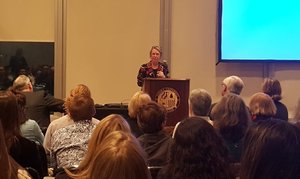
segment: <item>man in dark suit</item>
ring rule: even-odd
[[[50,123],[50,113],[53,112],[64,112],[64,106],[63,108],[64,101],[61,99],[54,98],[53,96],[48,94],[43,90],[34,91],[33,88],[30,78],[25,75],[21,75],[17,77],[13,83],[13,90],[19,91],[23,93],[26,97],[26,117],[35,120],[39,125],[43,132],[44,131],[45,131]]]

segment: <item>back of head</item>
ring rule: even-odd
[[[235,94],[229,93],[221,98],[220,102],[217,103],[214,107],[211,112],[211,117],[214,121],[214,127],[217,129],[224,139],[234,142],[235,142],[239,141],[244,135],[245,132],[248,126],[248,122],[250,121],[250,113],[243,100],[240,96]]]
[[[92,164],[91,162],[91,167],[88,173],[88,178],[93,179],[101,178],[110,179],[146,179],[150,178],[150,174],[148,170],[145,158],[145,155],[143,151],[135,137],[130,134],[119,131],[115,131],[110,134],[106,137],[101,145],[97,147],[94,157],[96,158]]]
[[[241,94],[239,93],[241,93],[244,86],[244,84],[242,80],[237,76],[230,76],[226,78],[223,81],[223,85],[227,86],[226,87],[227,94],[228,93],[233,93],[239,95]]]
[[[281,92],[281,86],[279,81],[275,79],[266,78],[263,83],[262,87],[262,91],[270,96],[273,100],[278,101],[282,99]]]
[[[86,85],[82,84],[78,84],[75,88],[70,91],[70,97],[75,97],[73,96],[81,95],[89,97],[91,97],[91,92],[90,90]]]
[[[89,141],[88,147],[88,151],[84,159],[80,164],[78,168],[79,173],[78,175],[74,174],[71,174],[71,172],[68,172],[70,176],[74,177],[80,175],[84,176],[87,175],[87,170],[90,164],[94,159],[95,149],[96,151],[97,146],[102,146],[102,143],[104,139],[105,138],[111,133],[115,131],[121,131],[125,133],[131,133],[130,127],[129,126],[125,119],[120,115],[116,114],[112,114],[102,119],[97,125],[93,132]]]
[[[211,96],[210,95],[206,90],[202,89],[198,88],[200,89],[195,89],[191,91],[189,98],[189,104],[191,112],[193,115],[200,116],[207,116],[209,112],[212,100]]]
[[[19,118],[19,114],[16,97],[15,96],[12,92],[8,91],[0,91],[0,119],[3,126],[4,134],[6,139],[6,143],[9,147],[11,143],[13,138],[18,135],[19,135],[19,129],[20,123]]]
[[[135,93],[132,97],[128,105],[128,113],[131,118],[136,118],[137,116],[137,112],[140,106],[143,106],[141,105],[146,104],[151,101],[151,97],[148,94],[141,91],[139,91]]]
[[[279,179],[283,178],[288,179],[300,178],[300,130],[296,127],[292,125],[285,121],[275,119],[256,122],[247,132],[245,136],[245,144],[244,155],[242,156],[241,171],[241,178],[248,179]]]
[[[91,94],[90,90],[87,86],[83,84],[80,84],[75,87],[75,88],[71,90],[69,95],[65,100],[65,101],[64,105],[67,112],[68,112],[68,107],[70,106],[70,102],[73,97],[78,96],[83,96],[90,97],[91,99]]]
[[[87,120],[91,120],[95,113],[95,107],[94,102],[92,98],[87,96],[74,96],[70,101],[69,106],[67,106],[70,117],[75,121]]]
[[[120,115],[116,114],[112,114],[108,116],[107,116],[101,120],[100,121],[97,125],[91,137],[90,144],[93,144],[93,147],[100,145],[104,138],[112,132],[117,131],[122,131],[127,133],[131,133],[131,131],[129,125],[125,119]]]
[[[139,128],[145,133],[155,133],[160,131],[163,129],[166,119],[166,109],[161,105],[155,102],[149,102],[148,104],[142,105],[139,109],[137,116],[137,120]]]
[[[31,84],[30,78],[25,75],[21,75],[19,76],[14,80],[12,88],[14,89],[12,90],[21,91],[22,91],[28,88],[28,85],[32,85]]]
[[[26,100],[26,96],[22,93],[18,91],[12,90],[11,91],[15,96],[17,101],[19,113],[20,124],[22,124],[26,122],[27,120],[27,118],[25,112]]]
[[[174,142],[171,148],[170,161],[167,168],[171,178],[230,178],[231,174],[227,162],[227,152],[221,138],[217,134],[213,127],[205,120],[199,117],[190,117],[180,122],[174,132]]]
[[[270,117],[275,116],[276,112],[276,107],[271,97],[265,93],[259,92],[251,96],[249,104],[250,111],[252,116],[265,116]]]

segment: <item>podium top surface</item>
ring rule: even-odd
[[[182,79],[168,78],[144,78],[144,80],[153,81],[188,81],[191,79]]]

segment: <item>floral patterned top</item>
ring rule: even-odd
[[[159,71],[163,71],[163,72],[167,79],[168,77],[169,79],[169,73],[168,66],[163,64],[164,63],[159,62],[158,67],[157,69],[153,69],[152,66],[151,61],[145,64],[142,64],[139,70],[137,77],[137,82],[138,86],[142,86],[144,78],[157,78],[157,72]]]
[[[57,167],[64,167],[68,168],[71,167],[78,166],[84,157],[87,150],[88,141],[93,131],[96,126],[97,125],[93,124],[91,120],[86,120],[84,121],[80,121],[76,122],[73,124],[59,129],[54,132],[52,136],[51,150],[51,154],[56,162]]]

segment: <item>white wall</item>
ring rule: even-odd
[[[96,102],[101,103],[127,102],[134,92],[141,89],[136,84],[136,77],[140,64],[148,61],[149,57],[149,50],[151,46],[159,44],[159,11],[160,13],[159,1],[139,0],[124,1],[120,0],[113,1],[109,0],[92,0],[86,1],[76,0],[68,1],[67,12],[67,58],[66,65],[67,69],[66,84],[67,92],[78,83],[82,83],[86,84],[90,87]]]
[[[54,0],[18,0],[1,0],[0,21],[0,40],[3,41],[54,41]]]

